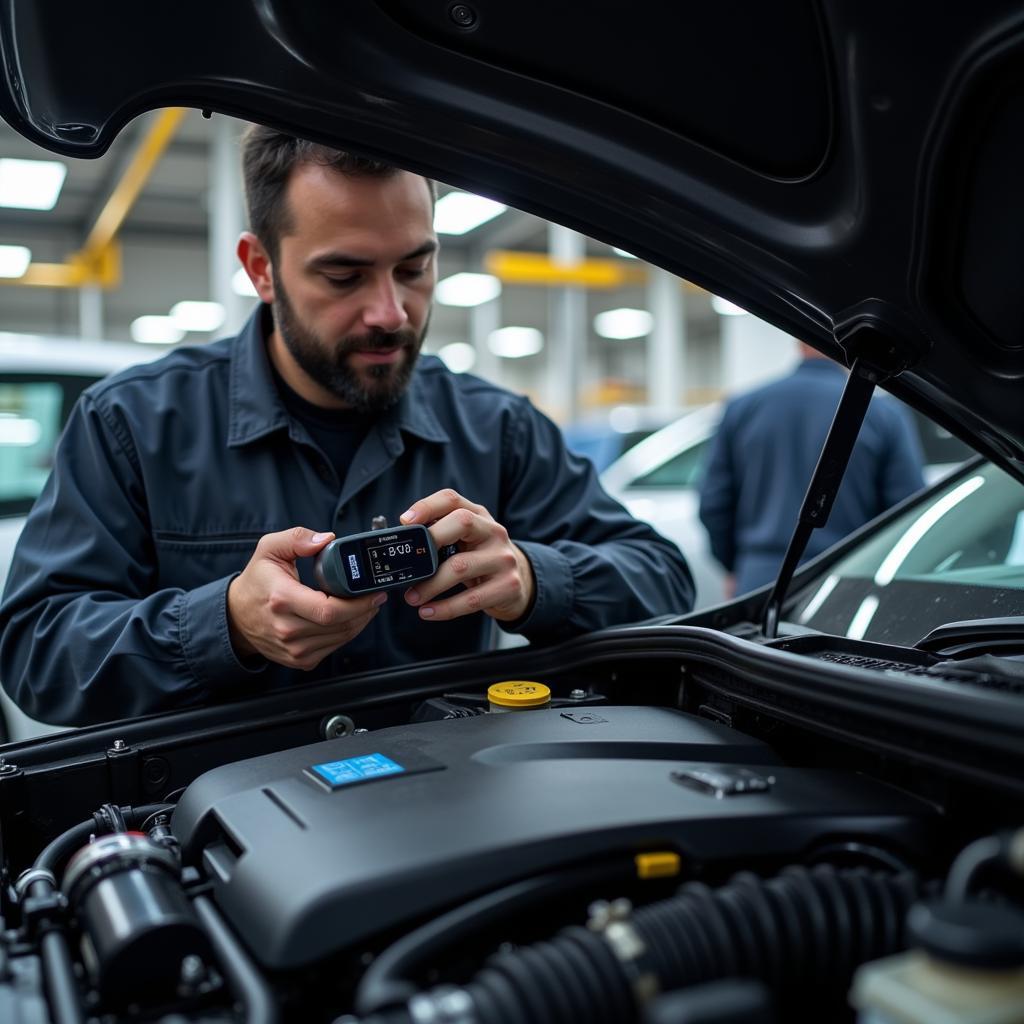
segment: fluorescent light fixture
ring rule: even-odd
[[[505,205],[490,199],[468,193],[455,191],[448,193],[436,202],[434,217],[434,229],[438,234],[462,235],[497,217],[507,209]]]
[[[635,431],[639,428],[639,414],[635,408],[628,406],[616,406],[609,413],[609,424],[614,431],[621,433],[629,433]]]
[[[28,447],[37,444],[42,434],[41,425],[37,420],[10,413],[0,413],[0,445],[18,447]]]
[[[466,272],[462,272],[453,275],[439,282],[436,287],[435,297],[438,302],[444,305],[464,307],[473,307],[495,299],[500,295],[502,289],[500,280],[492,275]]]
[[[0,277],[9,278],[18,278],[24,275],[31,261],[31,250],[25,246],[7,245],[0,245]]]
[[[712,309],[720,315],[727,316],[747,315],[747,311],[741,307],[733,303],[718,296],[712,296],[711,301]]]
[[[177,325],[171,316],[147,315],[135,319],[130,326],[131,338],[137,342],[148,344],[172,344],[181,340],[185,334],[185,330]]]
[[[66,176],[67,166],[59,161],[2,158],[0,162],[0,206],[15,208],[39,210],[50,210],[55,206]]]
[[[613,247],[613,252],[622,257],[633,259],[638,259],[635,255],[623,249],[617,247]]]
[[[488,337],[488,346],[491,352],[502,358],[521,358],[539,353],[544,348],[544,338],[542,332],[537,329],[528,327],[509,326],[491,332]]]
[[[190,301],[177,302],[170,311],[170,316],[176,326],[184,331],[209,332],[216,330],[223,324],[225,317],[224,307],[220,303],[205,301]]]
[[[245,297],[259,297],[256,290],[244,268],[239,267],[232,276],[232,289],[235,294]]]
[[[453,373],[458,373],[468,372],[476,363],[476,352],[473,346],[465,342],[455,342],[443,346],[438,353],[439,357]]]
[[[598,314],[594,319],[594,331],[602,337],[618,340],[623,340],[643,337],[650,333],[653,327],[653,316],[646,310],[627,308],[619,308]]]

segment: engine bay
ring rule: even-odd
[[[0,770],[0,810],[5,866],[0,1019],[15,1021],[322,1021],[326,1024],[623,1021],[650,1022],[844,1020],[905,1005],[908,966],[946,978],[972,970],[994,984],[1021,973],[1021,832],[1014,832],[1013,778],[1002,787],[978,776],[964,721],[960,747],[947,740],[944,772],[925,754],[940,738],[925,722],[903,718],[903,735],[878,729],[888,710],[880,695],[869,727],[836,705],[842,687],[888,685],[891,698],[939,706],[953,685],[878,672],[870,651],[823,658],[823,643],[796,637],[766,645],[702,628],[665,626],[612,631],[552,652],[509,652],[389,674],[390,691],[373,678],[120,725],[117,738],[104,726],[12,748]],[[516,711],[491,699],[497,683],[538,696]],[[797,667],[817,680],[812,689],[798,681]],[[743,665],[756,646],[758,673]]]

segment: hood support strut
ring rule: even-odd
[[[799,513],[798,522],[763,613],[762,631],[766,639],[776,639],[782,605],[793,576],[814,530],[826,525],[876,385],[895,376],[920,359],[927,350],[928,344],[913,332],[893,328],[893,310],[878,300],[869,300],[848,311],[836,326],[835,335],[850,364],[850,374]]]
[[[768,639],[776,639],[780,609],[792,578],[814,530],[826,525],[869,405],[877,379],[874,373],[865,373],[859,359],[853,366],[803,502],[796,527],[790,541],[781,567],[765,607],[763,621],[763,634]]]

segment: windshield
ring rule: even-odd
[[[800,599],[790,619],[823,632],[895,644],[914,644],[936,626],[953,621],[1024,614],[1024,487],[998,468],[984,463],[975,471],[956,478],[924,504],[919,504],[870,537],[831,569],[827,577]]]

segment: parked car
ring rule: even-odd
[[[684,410],[665,410],[632,405],[618,405],[606,411],[585,416],[563,428],[566,444],[573,451],[590,459],[600,473],[640,442],[674,421],[684,414]]]
[[[706,455],[722,414],[722,403],[712,403],[680,418],[632,446],[602,473],[601,479],[606,490],[624,504],[634,516],[648,522],[679,546],[691,567],[697,589],[696,608],[702,608],[717,604],[726,598],[723,569],[712,555],[706,531],[699,519],[699,491]],[[924,476],[927,484],[945,476],[971,454],[971,449],[921,414],[912,413],[926,461]]]
[[[979,462],[895,509],[770,588],[705,611],[605,630],[555,647],[495,652],[357,675],[7,746],[0,776],[2,1004],[11,1019],[208,1022],[251,1021],[617,1024],[692,1021],[966,1020],[975,1009],[1020,1020],[1024,790],[1024,711],[1020,677],[1022,576],[1014,556],[1017,500]],[[59,153],[96,156],[133,114],[161,103],[197,103],[359,149],[551,216],[690,278],[852,366],[850,385],[822,464],[836,465],[877,382],[966,439],[1018,488],[1024,475],[1021,148],[1023,26],[1018,3],[968,5],[821,3],[650,5],[646,9],[393,0],[370,4],[60,5],[9,1],[0,24],[0,113],[25,136]],[[793,536],[813,531],[838,482],[822,476]],[[493,714],[489,700],[523,700],[530,709]]]
[[[128,343],[102,342],[0,332],[0,592],[5,584],[13,552],[27,514],[48,477],[55,445],[74,403],[85,388],[110,373],[155,358],[167,350],[163,347]],[[28,718],[0,688],[0,742],[54,732],[60,729]]]

